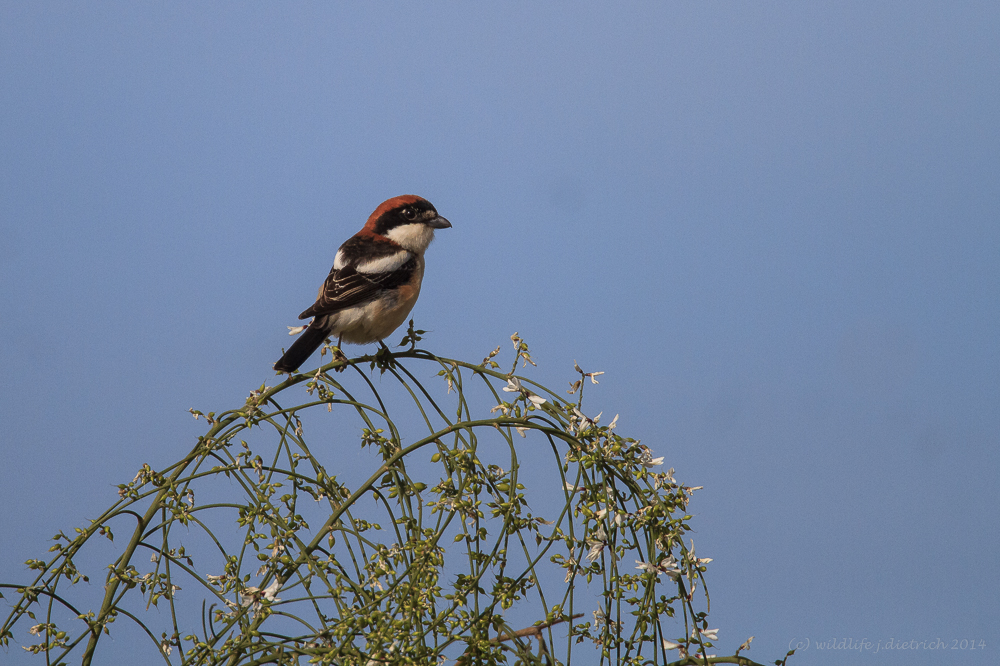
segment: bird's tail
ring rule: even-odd
[[[281,372],[292,372],[299,368],[323,343],[327,336],[327,332],[309,325],[298,338],[284,354],[274,365],[274,370]]]

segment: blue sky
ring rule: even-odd
[[[229,409],[266,380],[298,312],[307,307],[337,248],[384,198],[403,193],[423,194],[454,224],[430,248],[424,290],[414,315],[434,352],[475,361],[519,330],[534,350],[540,380],[555,386],[572,378],[572,362],[604,372],[594,408],[621,414],[619,430],[650,445],[687,483],[706,486],[693,503],[699,555],[714,558],[709,574],[722,654],[755,634],[751,658],[771,662],[802,639],[983,640],[987,649],[885,654],[802,651],[801,664],[981,664],[996,662],[1000,590],[997,484],[1000,416],[1000,6],[981,2],[424,4],[30,3],[0,5],[0,355],[7,377],[0,387],[1,580],[23,580],[23,560],[44,555],[51,535],[100,513],[143,462],[163,467],[184,455],[202,429],[186,411]],[[19,648],[3,658],[23,663]]]

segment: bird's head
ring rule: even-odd
[[[421,255],[433,239],[434,230],[452,227],[451,222],[439,215],[431,203],[421,197],[414,195],[401,195],[387,200],[380,204],[367,220],[363,230],[388,238],[408,250]]]

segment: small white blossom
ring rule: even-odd
[[[695,630],[692,633],[692,639],[697,635],[695,634],[700,634],[702,638],[711,641],[717,640],[720,629],[716,628],[717,629]]]
[[[281,587],[281,581],[276,579],[270,586],[263,591],[263,598],[274,603],[282,600],[276,596]]]
[[[241,595],[241,606],[248,606],[253,603],[257,603],[259,600],[259,588],[255,586],[245,588]]]
[[[289,331],[288,335],[290,336],[299,334],[307,328],[307,324],[303,326],[288,326]]]
[[[507,386],[503,387],[501,391],[515,393],[520,393],[523,389],[521,383],[517,377],[509,377],[507,380]]]
[[[658,576],[661,574],[665,574],[676,580],[677,580],[681,572],[677,565],[676,559],[672,556],[663,559],[657,564],[653,564],[636,560],[637,566],[636,568],[650,573],[654,573]]]
[[[263,591],[254,586],[248,587],[241,593],[241,606],[250,606],[251,604],[256,608],[260,607],[262,598],[273,603],[281,600],[275,596],[281,587],[281,582],[277,580]]]
[[[587,557],[588,561],[594,561],[601,553],[607,544],[607,536],[602,526],[595,531],[592,539],[588,539],[586,542],[590,547]]]
[[[595,423],[585,415],[575,406],[573,409],[576,423],[575,430],[578,433],[592,426]]]
[[[663,648],[666,650],[683,649],[682,644],[664,639],[662,641]]]
[[[624,519],[623,515],[619,513],[611,511],[611,519],[617,526],[621,526]],[[600,519],[605,517],[609,512],[608,508],[604,508],[597,511],[595,515]]]
[[[602,371],[596,372],[584,372],[580,367],[576,361],[574,361],[574,369],[578,372],[585,377],[589,377],[594,385],[600,383],[596,380],[596,376],[606,374]]]
[[[171,644],[167,639],[163,639],[160,644],[161,650],[164,654],[169,656],[172,652],[173,648]]]
[[[529,390],[523,387],[520,381],[517,377],[508,377],[506,386],[501,389],[505,392],[518,393],[527,400],[536,406],[540,406],[548,401],[536,395]]]
[[[653,458],[650,449],[644,446],[641,446],[642,452],[640,455],[640,463],[649,468],[656,466],[663,465],[664,457]]]
[[[640,560],[636,560],[637,566],[636,568],[644,571],[648,573],[656,572],[656,566],[652,564]]]

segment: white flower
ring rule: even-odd
[[[281,582],[277,578],[270,586],[263,591],[263,598],[272,602],[277,602],[282,601],[276,595],[281,587]]]
[[[674,642],[664,639],[662,641],[663,648],[666,650],[683,649],[682,644]]]
[[[707,564],[712,561],[712,557],[706,557],[698,558],[694,556],[694,539],[691,539],[691,550],[688,551],[688,558],[693,562],[697,564]]]
[[[568,583],[576,574],[576,570],[578,563],[575,559],[571,557],[567,562],[566,569],[567,567],[567,572],[564,581]]]
[[[606,546],[607,536],[602,526],[595,531],[592,539],[588,539],[586,542],[590,547],[587,557],[588,561],[593,561],[598,557]]]
[[[650,449],[642,445],[642,451],[640,457],[640,463],[649,468],[663,464],[664,457],[653,458]]]
[[[646,562],[640,560],[636,560],[637,566],[636,568],[644,571],[648,573],[653,573],[657,571],[656,566]],[[667,649],[672,649],[671,647]]]
[[[602,371],[596,372],[584,372],[580,367],[576,361],[574,361],[574,369],[578,372],[585,377],[589,377],[594,385],[600,383],[596,380],[596,376],[606,374]]]
[[[167,639],[163,639],[160,644],[161,650],[164,654],[169,656],[172,652],[172,646]]]
[[[509,377],[507,380],[507,385],[501,389],[505,392],[518,393],[523,397],[534,405],[539,406],[547,402],[547,400],[536,395],[527,389],[524,388],[517,377]]]
[[[592,426],[595,422],[587,417],[575,406],[573,410],[575,418],[573,420],[578,422],[574,430],[579,433]]]
[[[518,393],[522,391],[523,389],[519,380],[517,377],[509,377],[507,380],[507,386],[502,389],[505,392]]]
[[[612,520],[617,526],[621,526],[623,519],[623,515],[619,513],[613,511],[611,512]],[[599,519],[604,518],[609,512],[608,508],[604,508],[597,511],[595,515]]]
[[[661,574],[665,574],[676,580],[679,576],[681,572],[677,565],[676,559],[672,556],[668,556],[655,565],[637,560],[636,561],[638,565],[636,568],[649,573],[654,573],[658,576]]]
[[[308,326],[288,326],[289,331],[288,335],[296,335],[300,333],[305,330]]]
[[[705,639],[708,640],[713,641],[718,639],[718,633],[720,629],[716,628],[717,629],[711,629],[701,630],[697,632]]]
[[[241,606],[247,607],[251,604],[259,604],[260,591],[259,588],[255,586],[245,588],[245,589],[241,594]]]

